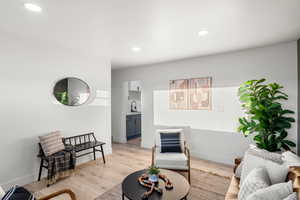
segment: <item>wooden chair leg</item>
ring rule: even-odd
[[[41,179],[42,170],[43,166],[43,161],[45,160],[41,159],[40,167],[39,170],[38,181],[42,180]]]
[[[188,181],[190,185],[191,183],[191,172],[189,168],[188,173]]]
[[[96,160],[96,150],[94,146],[93,148],[94,160]]]
[[[102,145],[100,146],[103,160],[104,164],[106,163],[103,149],[103,146]]]

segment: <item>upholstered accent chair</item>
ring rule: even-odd
[[[190,167],[190,152],[186,142],[184,138],[184,133],[182,129],[161,129],[156,131],[154,145],[152,149],[152,165],[156,166],[156,167],[164,169],[168,169],[178,171],[182,171],[187,172],[189,184],[191,182]],[[165,134],[170,133],[179,133],[180,135],[180,140],[181,152],[163,152],[162,154],[161,147],[161,133]]]
[[[7,196],[5,196],[5,199],[9,198],[9,199],[13,198],[14,199],[28,199],[28,196],[31,196],[30,199],[34,196],[26,189],[22,187],[14,186],[16,187],[11,188],[8,192],[9,197]],[[77,200],[75,193],[69,189],[63,189],[58,191],[57,191],[50,194],[46,196],[38,198],[37,200],[48,200],[53,199],[61,195],[63,195],[67,194],[70,198],[67,198],[73,200]],[[4,198],[5,193],[1,186],[0,187],[0,199]],[[15,197],[14,192],[12,192],[14,188],[18,188],[19,189],[18,194],[17,192]],[[19,192],[22,191],[21,193]],[[23,195],[25,196],[22,196]]]

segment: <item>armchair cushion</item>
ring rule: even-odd
[[[188,159],[184,153],[160,153],[159,150],[156,150],[155,159],[154,163],[156,167],[161,168],[173,169],[182,170],[187,170],[188,168],[188,163],[187,161]]]

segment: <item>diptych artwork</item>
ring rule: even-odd
[[[211,104],[212,106],[211,99],[211,90],[212,78],[210,77],[205,77],[203,78],[182,79],[178,80],[172,80],[171,79],[170,84],[169,105],[170,109],[179,110],[211,110]]]
[[[174,80],[170,81],[170,99],[169,103],[170,109],[176,109],[183,110],[188,108],[188,92],[187,94],[188,88],[188,80],[184,79],[180,79],[182,80]]]

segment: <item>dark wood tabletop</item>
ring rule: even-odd
[[[173,185],[173,189],[171,190],[166,190],[165,187],[165,183],[161,180],[160,179],[158,184],[161,189],[163,189],[163,193],[164,194],[160,195],[156,192],[155,192],[147,199],[150,200],[177,200],[186,199],[190,189],[190,186],[188,182],[185,177],[180,174],[179,173],[168,170],[160,169],[160,173],[167,176],[170,181],[171,181]],[[138,181],[139,176],[140,176],[148,171],[146,170],[140,170],[129,175],[123,180],[122,185],[122,198],[126,197],[131,200],[139,200],[143,199],[141,198],[144,192],[150,190],[140,185]]]

